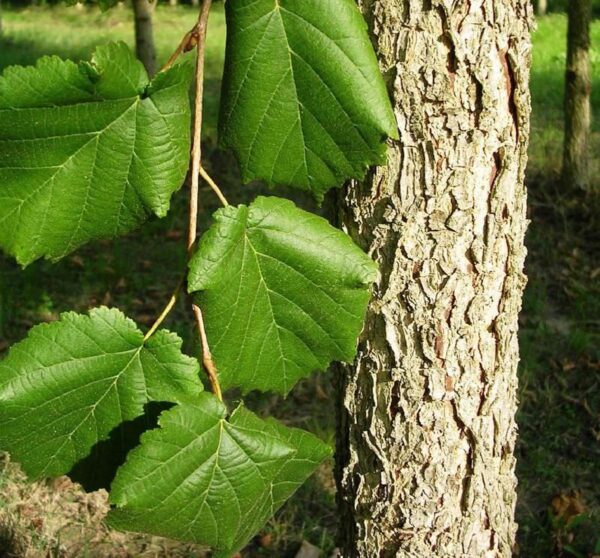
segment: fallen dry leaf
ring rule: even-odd
[[[262,547],[267,547],[271,546],[272,542],[272,534],[270,533],[266,533],[260,537],[259,544]]]
[[[567,527],[578,516],[584,513],[586,510],[581,491],[570,491],[566,493],[561,493],[553,497],[551,504],[551,511],[555,519],[561,520],[561,523]]]

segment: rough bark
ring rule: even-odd
[[[568,22],[567,55],[565,82],[565,132],[562,175],[564,186],[569,187],[573,186],[586,190],[589,186],[589,151],[591,116],[590,98],[591,92],[590,63],[590,26],[592,7],[592,0],[568,0]]]
[[[147,0],[132,0],[134,15],[135,41],[136,45],[136,54],[138,58],[143,64],[150,76],[153,76],[157,70],[157,65],[156,52],[153,31],[153,15],[155,3],[151,3]]]
[[[510,557],[515,535],[515,456],[518,346],[517,323],[524,284],[524,236],[527,223],[524,181],[530,117],[529,85],[531,8],[529,0],[364,0],[362,5],[393,101],[400,137],[390,148],[387,166],[377,169],[363,184],[352,184],[339,194],[340,220],[354,239],[379,263],[380,273],[354,365],[338,374],[338,441],[336,471],[342,525],[340,541],[344,558]]]

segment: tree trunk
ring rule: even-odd
[[[155,3],[151,3],[147,0],[133,0],[136,52],[137,57],[143,64],[150,76],[153,76],[157,72],[156,52],[153,33],[153,15]]]
[[[590,98],[591,90],[590,67],[590,26],[592,6],[591,0],[568,0],[568,21],[567,58],[565,80],[565,132],[562,177],[565,187],[575,186],[582,189],[589,189],[589,149],[591,118]]]
[[[536,8],[536,12],[538,16],[542,16],[546,15],[547,11],[547,0],[537,0]]]
[[[354,365],[338,373],[338,439],[336,471],[341,522],[340,542],[343,558],[510,557],[515,537],[515,456],[518,346],[517,322],[524,285],[526,194],[524,184],[530,113],[529,90],[531,8],[529,0],[474,0],[468,3],[445,0],[364,0],[362,5],[393,100],[401,140],[390,148],[387,167],[378,168],[363,184],[353,184],[339,194],[340,220],[351,236],[379,263],[380,273]]]

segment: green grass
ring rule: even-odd
[[[519,335],[521,348],[519,425],[520,435],[517,450],[517,472],[519,480],[517,519],[520,525],[519,542],[524,555],[533,557],[568,556],[591,556],[600,539],[600,487],[598,483],[600,463],[600,281],[600,221],[598,217],[599,200],[587,198],[578,192],[564,192],[552,178],[538,176],[530,185],[530,217],[532,221],[527,241],[529,252],[526,269],[530,281],[525,295]],[[554,498],[576,492],[581,494],[576,498],[584,503],[586,510],[575,525],[561,526],[555,512],[549,512]]]
[[[566,18],[555,14],[542,19],[533,37],[534,43],[531,82],[533,111],[528,180],[531,225],[527,240],[529,285],[525,295],[520,334],[521,347],[518,464],[519,488],[518,516],[520,555],[527,558],[591,556],[600,535],[600,412],[600,253],[599,201],[562,189],[557,182],[561,153]],[[179,193],[167,219],[151,221],[139,231],[124,238],[87,246],[56,266],[40,261],[22,271],[11,261],[0,256],[0,352],[19,339],[35,323],[56,318],[60,312],[72,309],[81,311],[98,304],[116,305],[142,324],[150,324],[176,284],[186,256],[179,240],[185,231],[186,193]],[[76,59],[88,58],[96,44],[116,39],[133,44],[131,12],[121,7],[101,14],[96,9],[55,8],[51,9],[4,10],[5,37],[0,43],[0,69],[12,64],[29,64],[45,53]],[[277,516],[245,554],[254,557],[292,557],[303,537],[327,552],[333,549],[336,518],[330,464],[326,464]],[[211,18],[207,62],[205,152],[207,165],[234,204],[261,190],[255,185],[249,190],[237,187],[238,173],[230,158],[215,148],[219,90],[224,48],[225,26],[222,5],[216,5]],[[310,429],[326,439],[333,439],[333,395],[328,377],[302,382],[286,401],[276,397],[251,397],[248,404],[259,412],[285,418],[287,422]],[[40,485],[25,490],[18,474],[8,466],[0,477],[0,542],[15,533],[40,549],[53,548],[57,541],[39,534],[34,520],[12,511],[37,502],[42,514],[52,501],[53,489]],[[173,8],[158,6],[155,31],[160,62],[165,60],[195,19],[195,12],[187,7]],[[146,538],[133,536],[115,541],[115,549],[124,544],[136,556],[202,556],[198,548],[153,542]],[[600,165],[600,21],[593,22],[593,48],[594,174],[598,177]],[[575,524],[563,525],[547,511],[556,496],[578,490],[587,510]],[[196,351],[196,342],[184,307],[180,304],[169,318],[168,327],[183,335],[187,351]],[[217,205],[204,189],[202,227]],[[78,556],[107,555],[113,541],[104,530],[105,544],[99,554],[80,550]],[[81,526],[84,547],[94,548],[88,524]],[[71,521],[78,527],[82,511],[92,504],[82,501]],[[12,507],[5,497],[8,493],[16,503]],[[83,497],[68,491],[75,502]]]
[[[517,450],[519,544],[522,557],[586,557],[594,554],[600,541],[600,276],[600,199],[565,190],[558,181],[562,151],[566,18],[558,13],[541,19],[533,36],[533,64],[531,76],[532,126],[528,173],[530,227],[527,239],[529,253],[526,266],[529,283],[525,295],[519,336],[521,349],[519,426],[520,434]],[[599,185],[600,160],[600,21],[595,20],[592,27],[592,111],[594,115],[592,143],[592,174]],[[559,495],[574,498],[585,505],[585,512],[577,519],[565,525],[552,504]]]
[[[54,55],[75,60],[89,59],[95,46],[113,40],[125,41],[132,49],[134,45],[132,11],[123,4],[115,8],[102,13],[96,7],[87,7],[80,10],[73,7],[31,8],[20,10],[5,10],[3,15],[6,31],[6,37],[0,49],[0,71],[10,65],[33,65],[39,56]],[[216,4],[211,13],[210,30],[207,41],[206,62],[206,127],[206,135],[214,137],[218,111],[220,80],[224,57],[225,33],[225,18],[222,4]],[[155,39],[159,65],[164,64],[187,30],[191,29],[197,18],[196,11],[183,6],[175,8],[159,5],[157,9],[155,29]]]
[[[564,79],[564,69],[566,57],[566,17],[562,14],[552,14],[538,20],[536,30],[533,34],[533,58],[531,76],[532,114],[529,170],[530,174],[557,174],[560,169],[562,154]],[[600,20],[595,20],[592,25],[591,69],[592,73],[592,107],[600,107]],[[600,153],[600,117],[596,116],[593,123],[592,153]],[[591,174],[598,176],[600,165],[598,158],[595,158]]]

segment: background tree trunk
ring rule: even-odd
[[[155,2],[151,3],[147,0],[132,0],[133,4],[136,48],[136,54],[138,58],[144,65],[149,75],[152,76],[156,73],[157,69],[156,52],[153,33],[153,15]]]
[[[575,186],[582,189],[589,189],[589,149],[591,118],[590,96],[591,92],[590,65],[590,26],[592,7],[592,0],[568,0],[568,19],[567,58],[565,80],[565,132],[562,177],[565,187]]]
[[[542,16],[546,15],[547,11],[547,0],[537,0],[536,7],[536,12],[538,16]]]
[[[474,0],[466,3],[443,0],[364,0],[362,5],[392,96],[401,140],[391,148],[387,167],[378,168],[363,184],[353,184],[339,194],[340,220],[351,235],[379,263],[381,275],[368,314],[355,365],[338,375],[338,440],[336,472],[342,521],[341,540],[343,558],[437,557],[510,557],[514,541],[515,457],[518,346],[517,322],[525,280],[523,273],[526,200],[524,182],[530,113],[528,85],[532,10],[529,0]]]

